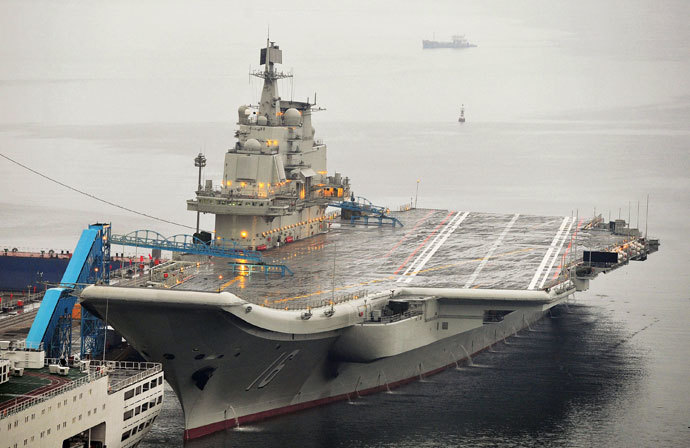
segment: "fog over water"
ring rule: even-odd
[[[193,157],[201,150],[209,157],[204,177],[220,181],[224,151],[232,145],[238,105],[257,102],[262,84],[248,77],[249,68],[258,68],[258,51],[266,42],[266,29],[283,50],[283,70],[295,72],[294,82],[280,81],[282,98],[315,99],[328,110],[314,114],[315,135],[329,145],[329,169],[351,177],[355,193],[392,208],[409,201],[420,178],[419,206],[506,213],[591,216],[595,208],[605,216],[630,218],[645,228],[645,196],[650,195],[649,233],[661,239],[661,250],[646,261],[596,279],[588,292],[577,295],[568,310],[473,360],[479,365],[446,372],[400,389],[398,394],[365,397],[359,405],[334,404],[196,441],[189,446],[537,446],[681,446],[690,439],[689,331],[690,305],[690,224],[690,2],[629,1],[353,2],[101,1],[4,1],[0,1],[0,152],[54,178],[105,199],[176,222],[194,226],[195,215],[185,208],[197,184]],[[188,230],[112,208],[49,182],[0,158],[0,248],[72,250],[83,227],[94,221],[111,221],[116,234],[150,227],[168,236]],[[145,446],[181,446],[182,415],[171,392]],[[421,39],[445,40],[460,32],[479,47],[463,50],[421,50]],[[456,123],[461,103],[466,107],[467,124]],[[212,231],[214,221],[207,215],[201,224]]]

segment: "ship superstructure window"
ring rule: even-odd
[[[124,395],[124,399],[126,400],[131,399],[134,395],[134,389],[129,389],[131,390],[126,391]]]
[[[125,421],[133,417],[133,410],[129,410],[129,411],[124,412],[123,416],[123,420],[125,420]]]

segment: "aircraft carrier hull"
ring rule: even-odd
[[[179,398],[185,414],[185,439],[191,439],[247,423],[339,400],[354,399],[361,395],[387,390],[441,371],[509,336],[538,320],[545,314],[543,310],[518,310],[510,314],[501,322],[486,324],[471,330],[440,339],[430,344],[397,355],[366,362],[340,361],[333,353],[334,343],[344,330],[319,334],[295,335],[266,331],[248,324],[232,314],[219,309],[169,306],[162,310],[159,306],[112,302],[108,303],[108,320],[146,359],[162,359],[165,376]],[[105,316],[106,302],[86,306]],[[437,331],[437,319],[425,324],[431,331]]]

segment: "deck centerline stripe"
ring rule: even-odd
[[[463,288],[469,288],[474,282],[479,274],[487,263],[506,235],[510,229],[518,219],[519,214],[515,214],[509,223],[505,227],[497,239],[495,240],[490,249],[465,284]]]
[[[569,218],[565,216],[562,222],[548,249],[544,256],[533,277],[527,289],[530,290],[534,289],[538,280],[542,273],[548,259],[552,252],[554,247],[567,223],[569,220]]]
[[[446,216],[434,229],[431,234],[427,236],[425,240],[416,248],[396,270],[393,274],[397,274],[409,261],[417,252],[420,248],[424,246],[429,239],[437,232],[439,227],[440,227],[449,219],[453,212],[449,212]]]
[[[441,238],[438,242],[416,266],[414,270],[405,281],[406,283],[410,283],[415,276],[421,271],[424,266],[445,242],[455,231],[458,227],[466,218],[469,214],[469,212],[465,212],[459,219],[456,219],[451,228],[447,228],[445,235]]]
[[[571,220],[567,230],[563,234],[560,244],[557,250],[554,251],[553,256],[549,265],[548,269],[545,270],[542,280],[539,285],[539,288],[543,288],[549,273],[552,269],[562,249],[564,243],[570,233],[575,220]]]

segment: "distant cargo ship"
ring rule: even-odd
[[[21,252],[16,249],[5,249],[0,252],[0,291],[28,291],[32,292],[43,289],[45,282],[58,282],[63,274],[72,254],[63,252],[58,254],[54,250],[37,252]]]
[[[469,42],[464,35],[453,35],[451,41],[443,41],[427,40],[423,40],[423,49],[450,48],[470,48],[477,47],[477,45]]]

